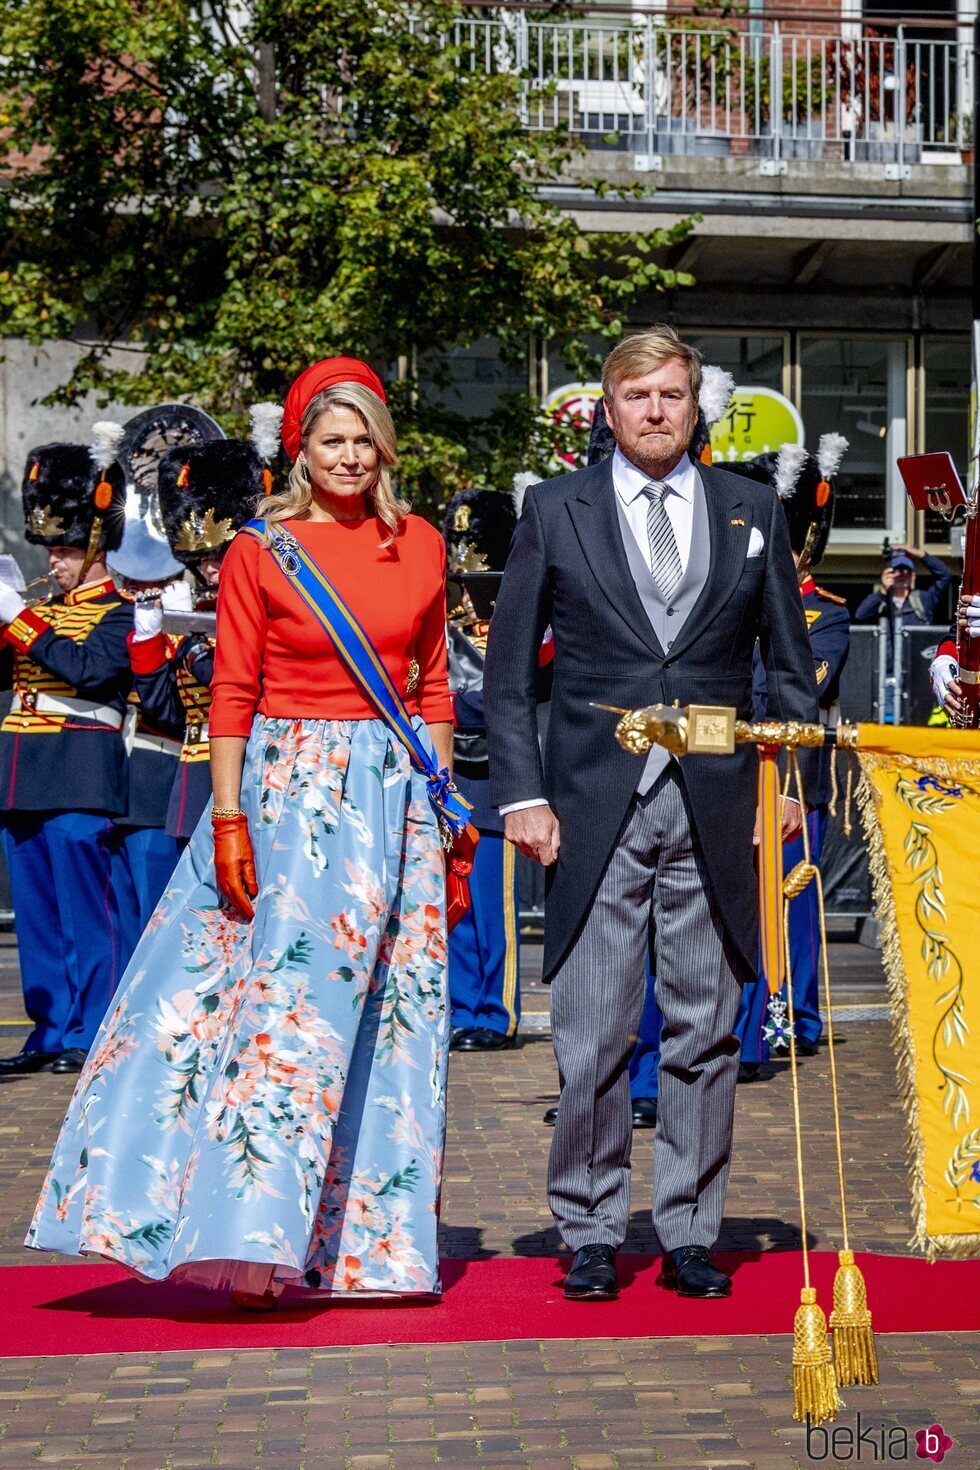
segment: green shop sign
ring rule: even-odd
[[[775,452],[785,443],[804,444],[804,427],[798,411],[786,397],[771,389],[755,387],[737,387],[726,414],[713,425],[711,432],[712,459],[715,464],[749,459],[759,454]]]

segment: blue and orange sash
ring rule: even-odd
[[[403,702],[369,638],[334,587],[296,539],[280,525],[255,518],[240,529],[266,545],[283,574],[329,636],[342,661],[378,715],[407,747],[413,766],[425,775],[430,804],[455,837],[466,827],[471,807],[452,784],[448,769],[439,769],[421,742]]]

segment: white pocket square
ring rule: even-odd
[[[746,559],[751,558],[762,554],[765,546],[765,540],[759,528],[752,526],[746,554]]]

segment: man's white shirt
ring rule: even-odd
[[[630,462],[617,446],[612,459],[613,485],[631,531],[648,569],[652,568],[647,523],[650,502],[644,491],[650,484],[661,483],[668,487],[662,502],[672,526],[683,575],[687,571],[693,531],[694,501],[697,471],[686,452],[669,474],[657,480]]]

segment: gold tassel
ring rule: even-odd
[[[878,1367],[871,1315],[867,1302],[866,1285],[859,1267],[855,1264],[853,1251],[841,1250],[833,1290],[834,1305],[830,1318],[833,1346],[833,1354],[837,1383],[841,1386],[879,1383]]]
[[[816,1424],[836,1418],[840,1403],[827,1334],[827,1323],[823,1312],[817,1303],[815,1289],[805,1286],[801,1291],[801,1304],[795,1313],[792,1362],[793,1370],[794,1420]]]

